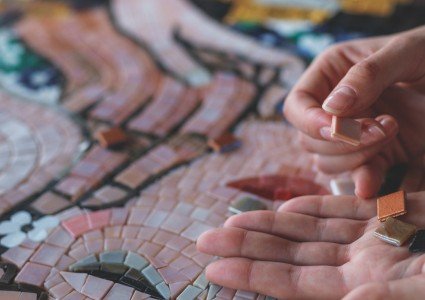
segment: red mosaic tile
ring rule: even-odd
[[[90,229],[94,229],[101,228],[109,224],[111,214],[110,210],[102,210],[104,211],[93,212],[86,215],[87,216]]]
[[[62,222],[62,226],[74,237],[77,237],[90,230],[90,225],[88,219],[85,214],[74,217]]]

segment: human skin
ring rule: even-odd
[[[300,79],[287,98],[284,110],[285,117],[300,131],[302,145],[309,151],[316,154],[316,164],[319,170],[333,174],[351,170],[356,189],[356,195],[365,198],[373,197],[377,193],[387,170],[392,166],[398,163],[422,164],[425,150],[425,79],[425,26],[396,35],[352,41],[336,45],[330,48],[316,59]],[[330,134],[331,115],[360,119],[363,125],[361,143],[358,147],[335,141]]]
[[[425,293],[425,254],[410,253],[407,246],[397,247],[383,242],[372,235],[380,224],[376,216],[376,202],[351,196],[306,196],[291,200],[282,205],[277,212],[267,211],[256,211],[234,216],[228,219],[223,228],[215,229],[203,234],[196,244],[200,251],[224,258],[210,264],[206,270],[207,278],[214,283],[236,289],[249,290],[279,298],[290,299],[375,299],[416,299]],[[425,208],[425,192],[407,194],[407,214],[399,218],[422,229],[425,225],[423,215]]]

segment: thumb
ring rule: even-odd
[[[341,116],[352,116],[370,107],[379,97],[385,89],[397,82],[413,82],[425,75],[425,63],[422,56],[425,52],[425,34],[420,35],[406,34],[395,38],[385,46],[372,55],[356,64],[352,67],[324,102],[322,106],[324,110],[331,114]]]

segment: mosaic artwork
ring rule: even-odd
[[[303,195],[336,193],[330,182],[347,182],[348,173],[335,178],[313,170],[313,156],[301,149],[296,131],[285,120],[281,113],[286,95],[313,58],[333,43],[354,38],[398,31],[424,24],[425,6],[419,1],[366,1],[360,6],[357,1],[257,1],[253,0],[213,1],[164,0],[1,1],[0,9],[0,299],[273,299],[264,295],[224,288],[208,282],[203,270],[215,257],[198,252],[195,240],[206,230],[221,226],[231,214],[252,210],[274,210],[286,200]],[[397,189],[401,183],[407,191],[425,189],[425,180],[415,180],[414,170],[398,165],[389,175],[383,187],[387,191]]]

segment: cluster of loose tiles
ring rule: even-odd
[[[412,252],[425,252],[425,242],[424,244],[425,237],[424,230],[417,230],[417,226],[395,219],[398,217],[407,214],[405,201],[406,195],[405,191],[400,191],[381,197],[377,198],[377,213],[379,221],[383,222],[381,226],[375,230],[374,235],[381,240],[392,245],[400,247],[401,246],[413,237],[409,249]]]

